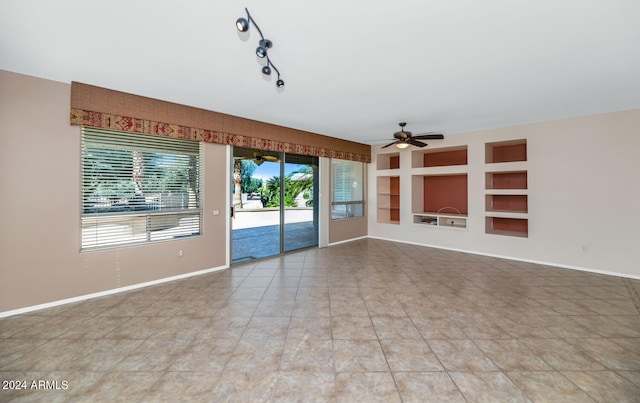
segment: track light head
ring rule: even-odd
[[[271,73],[271,69],[269,65],[265,65],[267,66],[263,66],[262,71],[262,73],[266,75],[270,75]]]
[[[237,19],[236,24],[237,29],[241,32],[245,32],[248,31],[249,27],[249,21],[246,19],[241,17]]]
[[[262,39],[259,41],[259,45],[256,50],[256,55],[261,58],[265,58],[267,54],[267,50],[272,47],[272,43],[270,40],[266,39]]]
[[[283,80],[282,79],[278,79],[276,82],[276,86],[279,88],[283,88],[285,84]]]

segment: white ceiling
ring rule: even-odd
[[[390,141],[399,121],[408,121],[407,129],[415,134],[435,130],[446,134],[640,107],[640,0],[413,0],[373,1],[229,0],[0,0],[0,69],[66,82],[76,81],[365,143]],[[287,84],[282,92],[275,87],[275,76],[265,80],[254,52],[260,36],[252,26],[249,35],[241,35],[234,26],[237,18],[245,15],[246,6],[264,34],[274,45],[269,54]]]

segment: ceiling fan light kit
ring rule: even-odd
[[[383,149],[388,147],[394,145],[398,148],[403,149],[413,145],[421,148],[427,146],[428,144],[418,140],[435,139],[437,140],[445,138],[442,133],[431,132],[421,135],[413,136],[411,132],[403,130],[407,123],[403,122],[400,122],[399,125],[401,127],[401,131],[394,133],[394,138],[397,140],[382,147]]]
[[[285,84],[283,80],[280,77],[280,73],[269,57],[268,51],[273,45],[272,41],[268,39],[265,39],[260,29],[255,21],[251,16],[247,8],[245,8],[247,18],[241,17],[236,20],[236,26],[239,32],[247,32],[249,29],[251,24],[256,28],[261,38],[256,49],[256,56],[262,59],[266,58],[266,65],[263,66],[261,70],[263,74],[269,76],[272,69],[277,73],[276,88],[283,88]]]

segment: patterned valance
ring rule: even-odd
[[[72,125],[79,125],[193,140],[265,150],[366,162],[371,162],[371,149],[368,145],[297,130],[218,113],[124,93],[74,82],[72,83],[70,120]]]

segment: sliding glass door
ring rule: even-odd
[[[285,154],[285,159],[284,214],[284,251],[288,251],[318,245],[318,210],[316,206],[318,199],[317,195],[318,189],[318,157],[289,154]]]
[[[232,263],[280,254],[288,251],[318,245],[318,212],[317,208],[318,176],[318,158],[314,157],[234,147],[233,158],[232,204],[233,208],[232,229]]]

